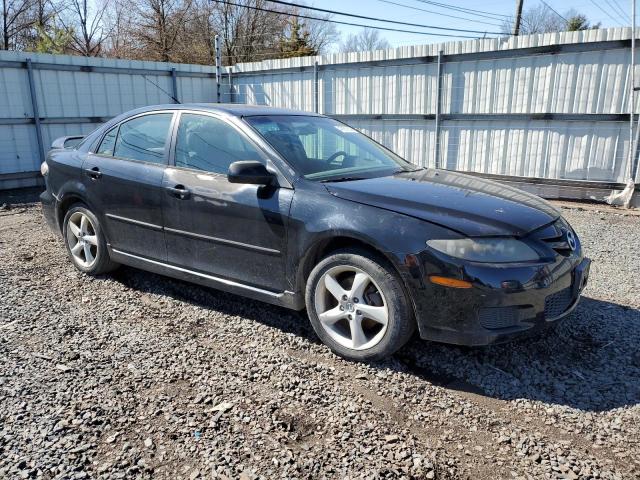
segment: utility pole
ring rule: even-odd
[[[520,27],[522,14],[523,4],[523,0],[516,0],[516,11],[514,25],[513,30],[513,34],[514,36],[518,36],[520,31]]]

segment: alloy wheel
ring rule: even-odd
[[[98,241],[95,228],[90,218],[85,214],[79,211],[74,213],[69,217],[67,225],[67,241],[71,254],[76,262],[81,266],[85,268],[91,268],[96,260],[98,252]]]
[[[363,350],[374,347],[382,340],[387,329],[389,314],[388,306],[382,291],[369,274],[356,267],[344,265],[333,267],[323,274],[316,287],[315,294],[315,308],[322,327],[336,342],[345,347],[356,350]]]

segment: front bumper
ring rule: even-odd
[[[500,343],[544,330],[573,311],[588,280],[590,261],[578,251],[566,256],[558,255],[555,262],[547,264],[513,266],[472,264],[450,264],[439,261],[427,253],[415,256],[413,274],[409,277],[410,290],[421,338],[447,343],[472,346]],[[473,283],[473,288],[461,289],[446,287],[431,283],[427,278],[433,274],[465,279]],[[419,271],[419,278],[415,275]]]

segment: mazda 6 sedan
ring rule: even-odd
[[[52,229],[61,234],[74,266],[89,275],[102,274],[124,264],[293,309],[306,311],[318,337],[337,354],[352,360],[373,360],[388,356],[405,344],[416,330],[421,338],[462,345],[487,345],[541,330],[572,312],[588,279],[590,261],[584,257],[578,236],[552,205],[534,195],[488,180],[444,170],[420,168],[343,123],[321,115],[256,106],[195,104],[148,107],[125,113],[81,139],[66,137],[57,140],[42,166],[47,188],[41,197],[44,213]]]

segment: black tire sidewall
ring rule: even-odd
[[[356,361],[374,361],[390,356],[405,344],[411,337],[415,329],[415,322],[410,304],[400,278],[391,265],[383,259],[367,252],[354,249],[348,249],[335,252],[324,258],[312,271],[307,280],[305,296],[308,314],[313,327],[320,340],[339,356]],[[339,344],[325,331],[321,324],[315,309],[315,294],[318,283],[324,273],[335,266],[353,266],[365,271],[372,278],[382,291],[389,311],[389,318],[386,333],[378,344],[366,350],[353,350]]]
[[[114,268],[108,254],[107,245],[100,223],[95,215],[88,209],[86,205],[78,203],[71,206],[66,213],[63,222],[63,236],[68,255],[73,264],[78,270],[91,275],[98,275]],[[76,262],[70,250],[68,239],[68,229],[67,227],[70,216],[77,212],[83,213],[90,219],[94,227],[98,243],[98,248],[96,260],[91,267],[84,267]]]

